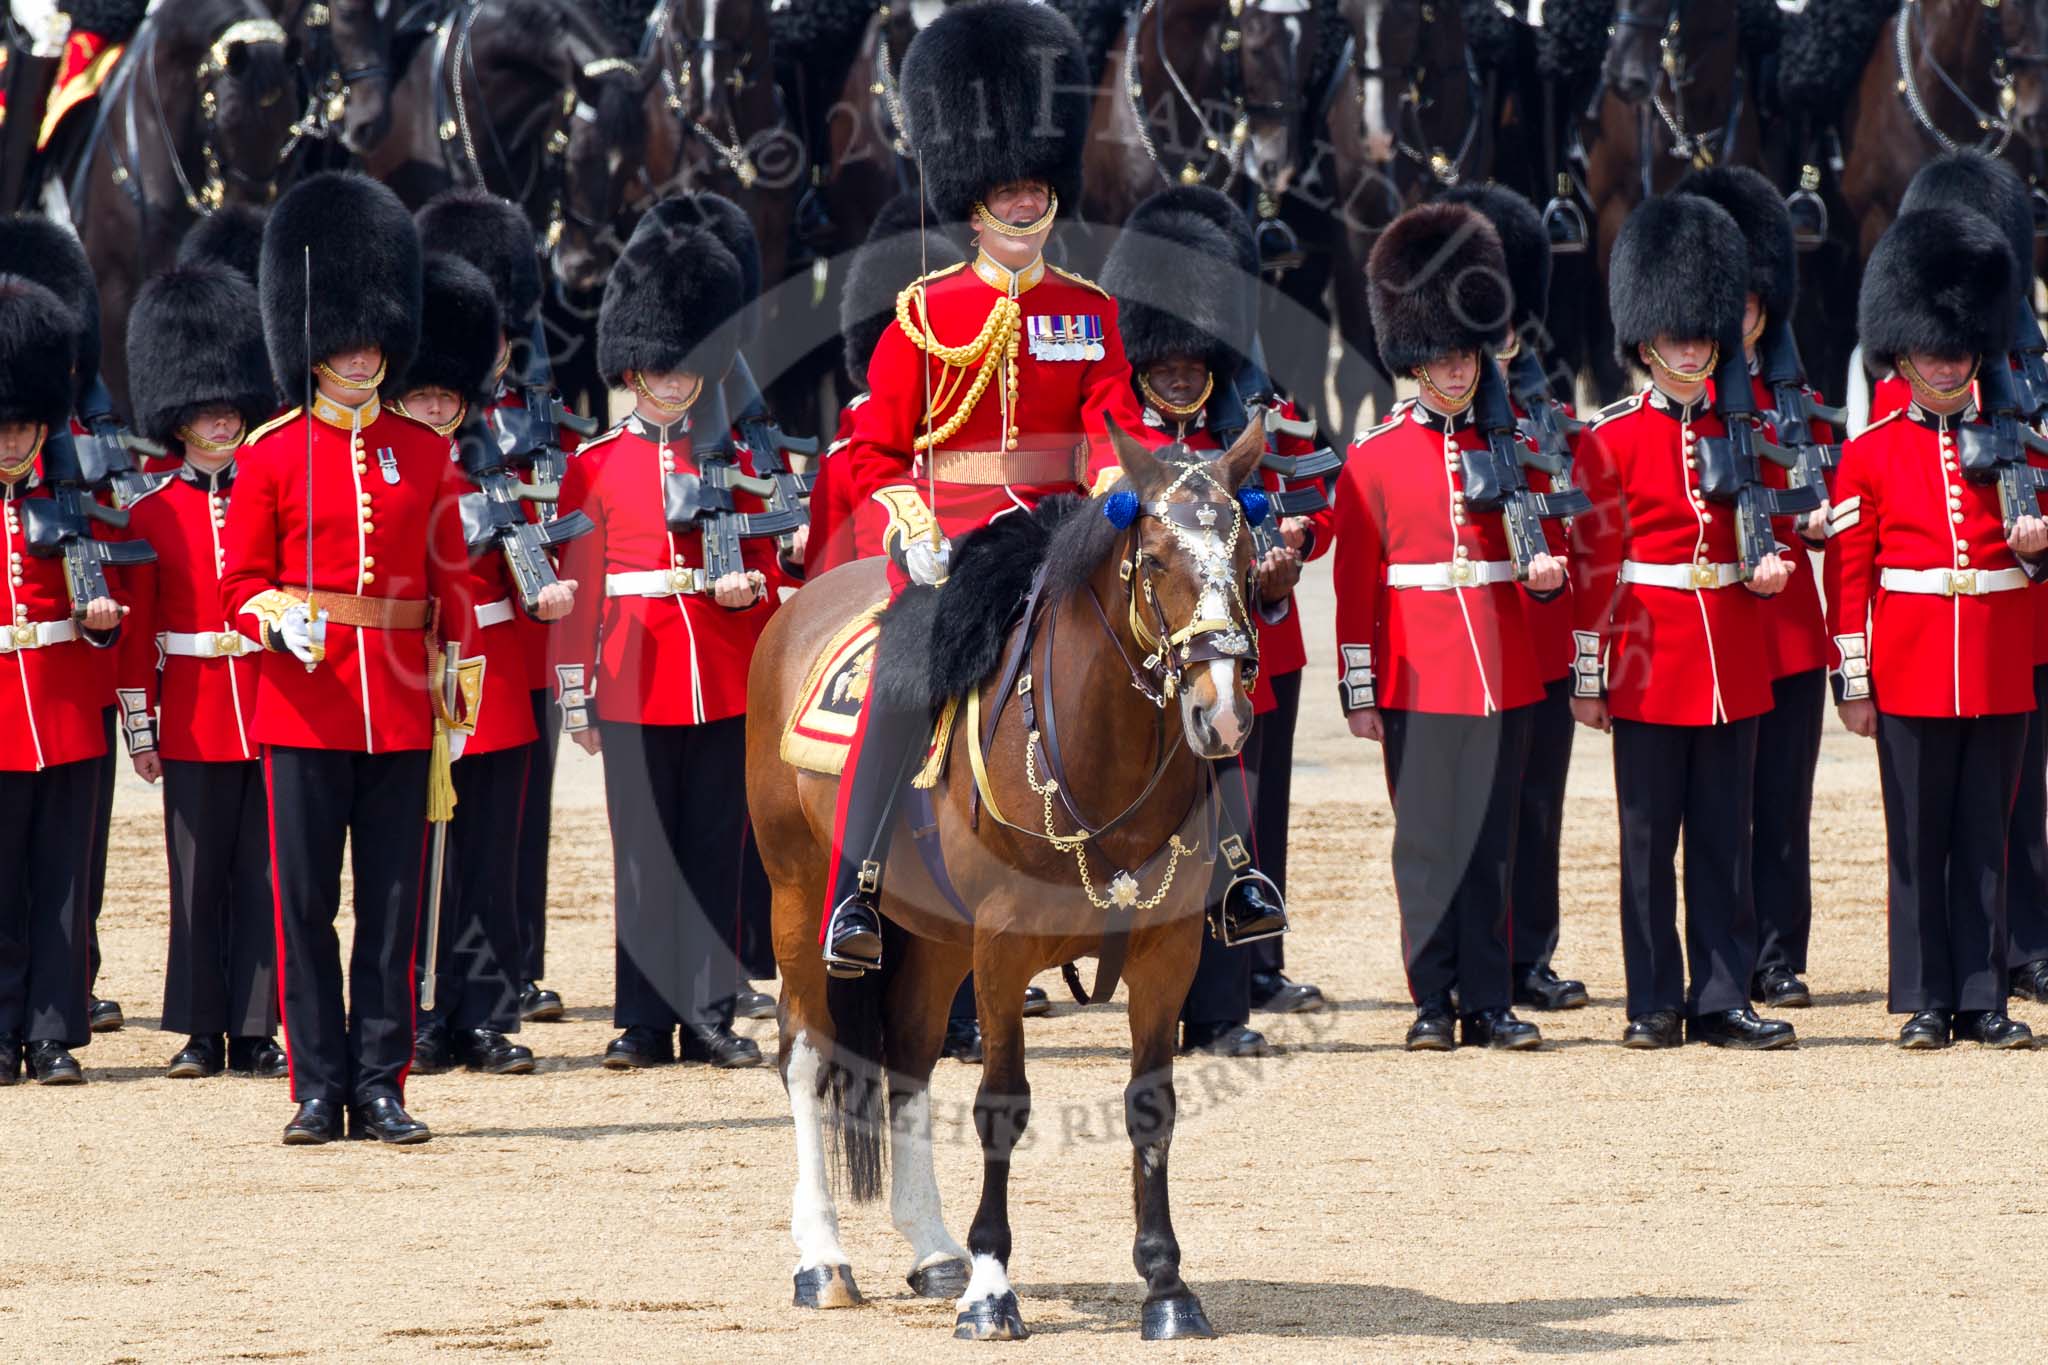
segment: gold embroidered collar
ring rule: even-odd
[[[320,421],[339,430],[353,432],[371,424],[381,415],[382,407],[379,397],[373,392],[361,406],[352,407],[336,402],[323,393],[315,390],[311,412]]]
[[[1021,270],[1013,271],[996,261],[982,250],[971,263],[974,271],[987,285],[1011,298],[1016,298],[1033,287],[1043,279],[1046,269],[1042,254]]]

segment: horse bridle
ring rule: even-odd
[[[1417,60],[1398,68],[1366,64],[1365,49],[1354,41],[1353,72],[1357,80],[1361,136],[1368,133],[1370,83],[1375,80],[1400,90],[1393,139],[1395,151],[1428,172],[1437,185],[1447,188],[1459,184],[1478,140],[1486,109],[1491,106],[1490,76],[1482,76],[1467,43],[1463,56],[1468,95],[1468,114],[1456,152],[1448,155],[1430,138],[1421,116],[1433,102],[1424,93],[1424,80],[1434,72]],[[1425,12],[1425,22],[1433,22],[1433,16]]]
[[[715,56],[732,53],[736,59],[735,69],[725,80],[736,96],[746,83],[752,52],[739,40],[676,35],[672,30],[673,3],[659,4],[650,25],[647,42],[659,56],[659,72],[667,108],[724,164],[743,190],[752,188],[761,174],[738,129],[735,113],[729,104],[726,120],[726,137],[721,138],[706,125],[700,116],[687,112],[685,94],[691,82],[690,66],[685,53]],[[778,124],[780,120],[780,99],[778,94]]]
[[[1991,79],[1997,91],[1997,112],[1982,110],[1934,58],[1925,33],[1925,12],[1918,0],[1901,0],[1894,24],[1894,52],[1898,75],[1898,88],[1916,122],[1947,153],[1961,148],[1936,125],[1915,80],[1911,44],[1916,35],[1922,56],[1939,81],[1962,106],[1983,135],[1975,144],[1976,150],[1994,157],[2002,154],[2015,132],[2016,68],[2048,64],[2048,54],[2010,51],[2005,41],[2001,0],[1981,0],[1977,11],[1993,53]]]
[[[1227,192],[1239,177],[1254,115],[1291,120],[1300,114],[1303,102],[1297,97],[1264,101],[1248,100],[1244,87],[1241,24],[1248,0],[1229,0],[1228,17],[1218,36],[1218,53],[1224,92],[1233,119],[1227,134],[1212,129],[1204,110],[1173,63],[1165,45],[1166,14],[1161,0],[1143,0],[1127,13],[1124,57],[1125,97],[1140,143],[1164,182],[1192,185],[1206,183],[1219,155],[1223,158],[1224,177],[1219,188]],[[1206,166],[1187,159],[1175,177],[1169,175],[1151,132],[1143,104],[1143,89],[1138,56],[1139,35],[1146,19],[1154,16],[1153,35],[1154,55],[1182,105],[1195,120],[1203,147],[1211,156]],[[1261,217],[1271,218],[1278,207],[1267,203],[1262,185]]]
[[[1637,13],[1633,5],[1625,3],[1615,17],[1616,28],[1662,29],[1658,41],[1661,54],[1659,68],[1671,97],[1668,106],[1653,77],[1646,110],[1638,111],[1645,195],[1651,194],[1651,113],[1665,128],[1673,141],[1667,155],[1697,166],[1724,164],[1732,158],[1746,96],[1747,67],[1738,57],[1729,89],[1729,110],[1720,128],[1712,133],[1695,133],[1689,128],[1684,91],[1696,81],[1684,48],[1684,20],[1689,0],[1671,0],[1663,21]]]

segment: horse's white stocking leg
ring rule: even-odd
[[[841,1246],[835,1206],[828,1183],[824,1134],[824,1102],[818,1093],[824,1065],[823,1058],[806,1033],[799,1033],[791,1048],[787,1072],[787,1090],[795,1127],[798,1171],[793,1197],[791,1233],[799,1254],[798,1271],[846,1265],[847,1257]]]
[[[902,1098],[891,1115],[891,1214],[895,1228],[909,1242],[913,1255],[912,1280],[917,1281],[917,1273],[952,1261],[964,1268],[968,1254],[949,1234],[943,1222],[933,1162],[930,1092],[925,1088]]]

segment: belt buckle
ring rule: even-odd
[[[213,638],[212,653],[214,657],[238,657],[244,652],[244,641],[238,633],[228,632],[215,633]]]
[[[698,590],[695,575],[696,571],[688,568],[673,568],[668,571],[667,581],[669,593],[691,593]]]
[[[1475,580],[1475,572],[1470,561],[1453,561],[1449,575],[1451,583],[1455,586],[1463,586],[1472,584]]]
[[[10,627],[10,638],[14,648],[23,649],[34,647],[38,640],[38,628],[32,623],[16,623]]]
[[[1952,597],[1966,595],[1978,595],[1978,571],[1974,569],[1948,571],[1944,580],[1944,596]]]
[[[1711,564],[1694,563],[1691,572],[1691,582],[1694,589],[1711,589],[1719,586],[1719,574],[1717,568]]]

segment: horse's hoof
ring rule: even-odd
[[[938,1300],[954,1300],[964,1294],[970,1277],[968,1264],[959,1258],[949,1258],[912,1271],[907,1278],[909,1286],[915,1294],[922,1298]]]
[[[1210,1339],[1218,1335],[1208,1320],[1199,1300],[1191,1291],[1184,1291],[1177,1295],[1143,1304],[1141,1334],[1143,1340]]]
[[[1022,1320],[1020,1306],[1014,1291],[1007,1291],[999,1297],[986,1297],[961,1309],[956,1317],[955,1338],[963,1340],[1022,1340],[1030,1335]]]
[[[799,1270],[795,1273],[793,1304],[797,1308],[828,1309],[856,1306],[864,1302],[853,1280],[850,1266],[820,1266]]]

